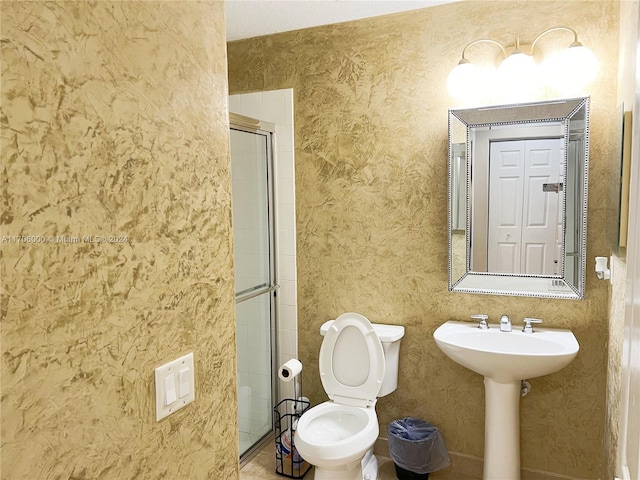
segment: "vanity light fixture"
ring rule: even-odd
[[[545,87],[549,87],[564,96],[584,94],[584,88],[596,78],[598,65],[595,55],[578,41],[577,32],[571,28],[559,26],[548,29],[537,35],[530,45],[521,45],[520,38],[516,35],[515,44],[506,46],[495,40],[487,38],[472,41],[464,47],[459,64],[450,72],[447,82],[448,90],[453,97],[460,100],[473,101],[486,97],[488,92],[493,92],[504,100],[517,102],[531,100],[539,96]],[[573,34],[573,41],[566,49],[546,55],[543,61],[539,64],[534,59],[536,43],[544,36],[555,31],[566,31]],[[468,48],[480,43],[490,43],[500,47],[501,55],[498,68],[481,68],[468,60],[466,56]]]

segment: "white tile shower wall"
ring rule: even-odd
[[[274,123],[276,130],[276,199],[278,215],[278,243],[277,264],[280,286],[278,308],[278,336],[279,352],[278,365],[297,357],[297,287],[295,237],[295,194],[294,171],[293,89],[281,90],[235,95],[230,96],[230,111],[236,113],[269,122]],[[294,396],[293,383],[280,382],[280,398],[290,398]],[[262,389],[255,386],[252,389],[252,400],[259,404],[259,393]],[[238,355],[250,355],[251,348],[238,349]],[[251,329],[246,332],[251,336]]]

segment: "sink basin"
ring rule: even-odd
[[[520,442],[519,409],[521,394],[521,381],[553,373],[565,367],[575,358],[579,349],[578,341],[570,330],[542,328],[536,328],[534,333],[524,333],[519,326],[514,326],[512,332],[501,332],[498,325],[492,325],[486,330],[479,329],[477,323],[448,321],[435,330],[434,339],[441,350],[454,361],[467,368],[484,376],[485,394],[485,434],[483,478],[490,480],[499,479],[520,480]]]
[[[523,333],[520,327],[514,326],[512,332],[501,332],[498,325],[491,325],[488,330],[480,330],[475,323],[452,321],[447,321],[434,332],[434,339],[441,350],[450,358],[459,364],[477,373],[503,383],[543,376],[560,370],[569,364],[575,357],[579,349],[578,341],[570,330],[561,329],[535,328],[535,333]]]

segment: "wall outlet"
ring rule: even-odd
[[[159,421],[190,403],[194,401],[195,397],[194,360],[193,352],[161,366],[155,369],[156,405],[156,420]]]

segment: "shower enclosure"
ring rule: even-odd
[[[274,128],[271,124],[230,113],[231,162],[236,306],[239,449],[242,458],[251,454],[264,439],[271,436],[273,424],[273,406],[275,402],[275,357],[276,284],[273,149]]]

